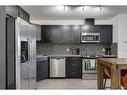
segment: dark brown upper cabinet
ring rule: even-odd
[[[73,25],[71,26],[72,28],[72,43],[80,43],[80,25]]]
[[[99,29],[100,35],[100,43],[105,43],[109,44],[112,43],[112,30],[113,26],[111,25],[100,25],[96,27],[100,27],[97,29]]]
[[[80,43],[80,35],[82,32],[86,32],[89,33],[87,32],[94,33],[100,33],[100,43],[112,43],[112,27],[114,26],[110,25],[44,25],[42,26],[41,27],[42,34],[42,38],[41,42],[46,43]]]
[[[95,19],[93,18],[85,18],[85,24],[88,25],[94,25],[94,23]]]
[[[51,39],[51,25],[42,25],[41,28],[41,42],[44,43],[51,43],[52,42]]]
[[[72,32],[71,25],[61,25],[61,43],[71,43],[73,39],[72,36]]]
[[[42,34],[42,38],[41,42],[46,43],[80,43],[80,26],[74,25],[45,25],[41,26],[41,29],[42,33],[40,34]]]
[[[52,25],[51,28],[51,34],[50,32],[51,36],[51,42],[54,43],[61,43],[61,31],[60,27],[61,29],[60,25]]]

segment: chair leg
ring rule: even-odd
[[[106,87],[106,83],[107,79],[105,77],[104,80],[103,89],[107,88]]]

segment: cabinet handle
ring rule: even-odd
[[[77,72],[72,72],[72,74],[75,74]]]
[[[71,64],[74,66],[76,66],[76,64]]]

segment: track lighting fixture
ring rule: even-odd
[[[64,12],[66,9],[66,5],[64,5]]]
[[[102,12],[102,6],[100,6],[99,9],[100,12]]]
[[[83,4],[82,9],[84,12],[84,6]]]

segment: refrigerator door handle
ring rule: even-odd
[[[30,59],[31,61],[30,56],[30,39],[28,38],[27,37],[28,41],[28,64],[30,64]]]

